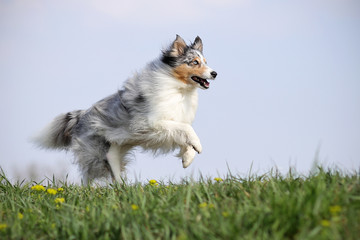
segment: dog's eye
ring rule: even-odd
[[[194,61],[193,62],[194,65],[198,65],[200,63],[196,60]]]

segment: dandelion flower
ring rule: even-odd
[[[223,181],[223,179],[218,177],[214,178],[214,179],[217,183],[218,181],[218,183]]]
[[[337,215],[340,211],[341,213],[341,206],[337,205],[333,205],[335,206],[331,206],[329,209],[332,215]]]
[[[55,198],[54,202],[55,200],[55,203],[60,204],[65,202],[65,199],[63,198]]]
[[[47,188],[47,193],[52,195],[56,195],[57,194],[57,190],[55,189],[49,188],[48,190]]]
[[[157,186],[158,184],[156,180],[152,179],[153,180],[149,180],[149,184],[152,186]]]
[[[3,230],[5,230],[7,228],[7,224],[0,224],[0,231]]]
[[[59,192],[63,192],[65,190],[61,187],[56,190]]]
[[[229,216],[229,213],[227,211],[223,211],[222,214],[223,218],[224,216],[225,218]]]
[[[22,220],[24,216],[23,215],[23,214],[19,212],[18,215],[18,219]]]
[[[209,205],[205,202],[201,203],[197,206],[200,208],[204,208],[208,206]]]
[[[325,227],[329,227],[330,225],[330,221],[326,220],[322,220],[321,223],[322,226]]]
[[[132,204],[131,206],[132,210],[134,210],[135,211],[139,209],[139,206],[135,204]]]
[[[45,187],[41,185],[35,185],[31,187],[31,190],[40,191],[45,191]]]

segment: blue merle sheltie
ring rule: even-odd
[[[203,47],[202,40],[198,37],[189,46],[178,34],[175,39],[167,49],[163,50],[159,58],[151,62],[143,69],[132,76],[124,83],[123,88],[114,94],[96,103],[90,108],[86,110],[78,110],[59,115],[34,139],[41,147],[54,149],[69,150],[74,153],[75,161],[79,166],[83,176],[83,183],[87,184],[92,179],[111,176],[114,181],[120,181],[126,165],[130,161],[127,157],[129,151],[138,146],[146,150],[150,150],[156,153],[166,153],[179,149],[178,157],[180,157],[184,168],[189,166],[197,153],[201,153],[202,147],[199,139],[191,125],[194,119],[198,103],[197,88],[208,89],[210,85],[208,81],[216,79],[217,73],[207,65],[207,62],[203,55]]]

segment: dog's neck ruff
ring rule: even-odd
[[[149,122],[155,122],[161,120],[171,120],[191,124],[195,117],[196,109],[197,111],[198,99],[197,89],[195,86],[186,84],[173,77],[171,73],[171,68],[160,61],[156,60],[148,65],[144,70],[130,79],[128,81],[125,85],[129,89],[134,89],[134,94],[137,92],[141,92],[146,100],[145,102],[146,106],[149,110]]]

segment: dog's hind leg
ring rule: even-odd
[[[88,174],[87,173],[83,173],[83,175],[81,181],[82,185],[84,186],[88,186],[90,184],[90,180]]]
[[[123,171],[124,173],[127,162],[125,158],[128,152],[131,148],[132,147],[126,146],[121,146],[113,143],[110,147],[108,152],[106,155],[109,164],[112,172],[113,179],[117,182],[121,182],[121,177]]]

